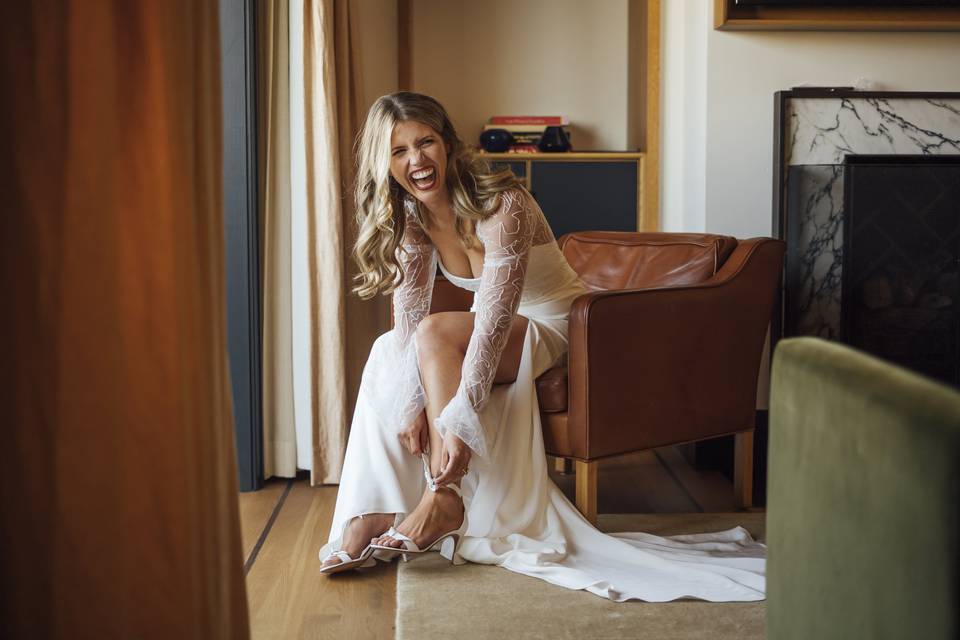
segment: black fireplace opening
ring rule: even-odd
[[[841,302],[841,340],[857,348],[946,383],[960,386],[960,199],[960,155],[846,155],[844,169],[844,215]]]

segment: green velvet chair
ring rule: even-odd
[[[960,392],[842,345],[813,338],[797,338],[780,341],[774,355],[770,413],[770,442],[767,528],[768,558],[767,631],[769,639],[954,639],[960,637]]]

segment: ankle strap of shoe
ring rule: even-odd
[[[435,482],[433,477],[430,472],[429,461],[425,453],[421,453],[421,459],[423,466],[423,472],[428,486],[431,491],[436,492],[438,487]]]
[[[446,484],[442,486],[438,485],[430,473],[430,463],[428,462],[426,454],[420,454],[420,459],[423,463],[423,476],[427,481],[427,486],[435,493],[441,489],[449,489],[462,498],[463,498],[463,493],[457,485],[453,484]]]
[[[435,492],[441,489],[448,489],[452,491],[462,499],[463,497],[462,491],[460,487],[456,485],[450,484],[446,484],[448,485],[439,486],[435,489],[433,489]]]
[[[460,497],[464,498],[460,487],[452,484],[442,485],[444,486],[437,485],[433,477],[430,472],[428,457],[424,454],[421,454],[421,458],[423,465],[424,475],[428,486],[431,491],[436,492],[440,489],[450,489]]]

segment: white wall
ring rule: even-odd
[[[706,179],[705,155],[702,151],[706,132],[706,79],[707,63],[705,34],[709,16],[703,9],[703,0],[670,0],[662,5],[662,45],[672,47],[668,52],[663,50],[661,73],[662,86],[661,131],[662,211],[661,228],[666,231],[701,230],[705,228],[705,201]]]
[[[566,115],[572,120],[572,139],[575,149],[627,149],[627,0],[423,0],[412,1],[412,89],[435,97],[446,107],[463,140],[475,144],[484,124],[491,115],[529,114],[538,115]]]
[[[698,0],[680,0],[678,9],[671,0],[663,12],[663,63],[664,75],[662,128],[664,149],[663,182],[663,227],[672,230],[703,230],[744,237],[771,234],[772,196],[773,93],[803,83],[819,85],[852,85],[859,77],[872,80],[877,90],[960,91],[960,33],[766,32],[725,32],[713,30],[712,4]],[[705,129],[697,131],[697,109],[702,106],[706,115]],[[701,162],[705,173],[703,177],[696,171]]]
[[[361,93],[360,98],[361,109],[365,115],[370,106],[378,97],[398,91],[398,17],[396,0],[352,0],[352,18],[356,24],[357,47],[355,51],[357,58],[356,67],[360,76]]]

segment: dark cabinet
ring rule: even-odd
[[[496,165],[509,167],[526,185],[541,207],[557,238],[572,231],[596,230],[631,231],[656,229],[655,223],[644,219],[641,203],[642,153],[571,152],[548,154],[482,154]]]

